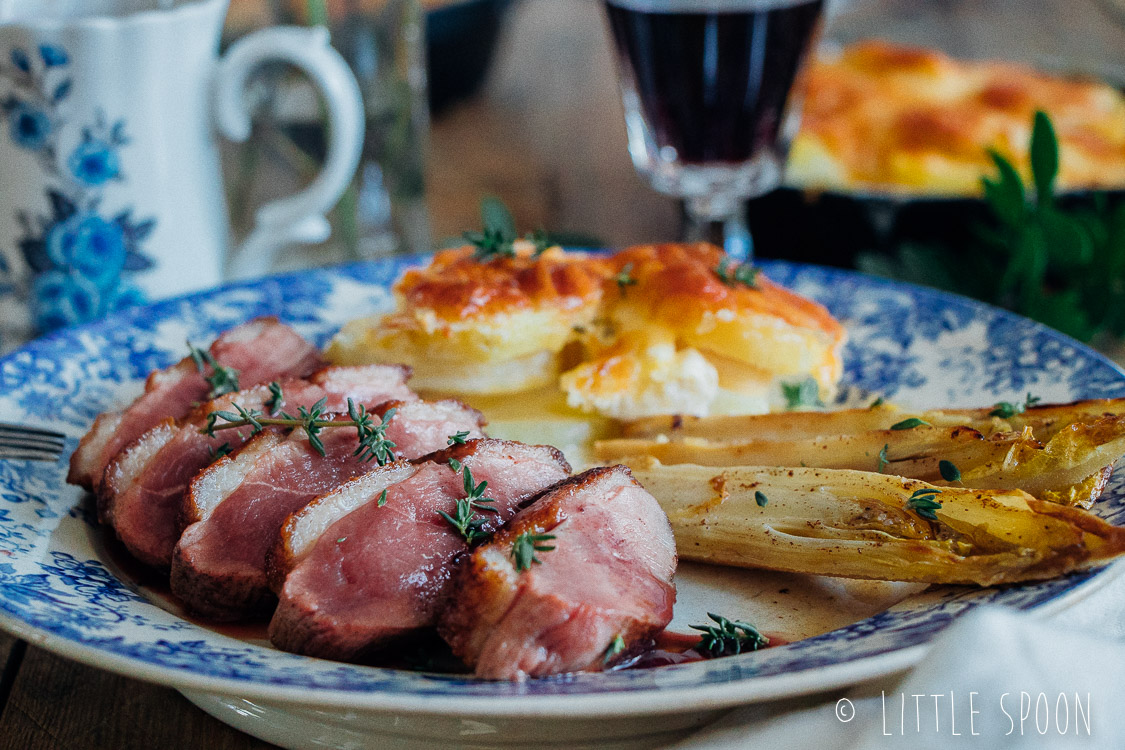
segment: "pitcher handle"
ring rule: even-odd
[[[330,46],[328,30],[322,27],[308,28],[295,26],[264,29],[253,33],[234,43],[217,65],[214,94],[215,114],[218,130],[231,141],[245,141],[251,134],[251,116],[244,93],[248,79],[254,70],[264,62],[282,61],[292,64],[310,77],[319,91],[326,106],[329,132],[327,155],[320,173],[305,189],[295,194],[266,204],[256,211],[254,230],[227,259],[228,275],[238,278],[268,273],[280,248],[291,243],[314,243],[326,240],[332,232],[326,215],[351,183],[360,161],[365,125],[361,92],[353,74],[340,54]]]

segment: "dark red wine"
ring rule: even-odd
[[[817,37],[823,0],[607,0],[608,15],[620,59],[628,110],[632,93],[661,161],[692,164],[745,162],[779,146],[787,101],[802,66]]]

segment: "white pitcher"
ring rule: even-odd
[[[322,242],[331,232],[325,216],[349,184],[360,159],[364,122],[360,89],[343,59],[330,47],[326,30],[284,26],[262,30],[241,39],[219,60],[217,49],[228,0],[0,0],[0,277],[9,295],[18,294],[39,331],[94,318],[126,305],[214,285],[228,273],[245,276],[267,270],[277,249],[288,243]],[[215,133],[240,141],[250,135],[250,114],[243,90],[253,69],[267,61],[285,61],[309,75],[321,93],[328,113],[330,136],[326,162],[319,176],[304,191],[260,208],[252,235],[235,251],[228,254],[229,228]]]

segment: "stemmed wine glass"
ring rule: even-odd
[[[780,184],[789,142],[797,127],[800,74],[818,36],[824,0],[604,0],[619,59],[619,77],[624,104],[629,150],[635,166],[657,191],[685,199],[687,221],[685,239],[718,241],[730,255],[744,261],[752,257],[752,241],[746,218],[745,200],[771,191]]]

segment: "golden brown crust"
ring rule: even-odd
[[[894,45],[881,40],[848,45],[838,57],[818,60],[809,71],[801,131],[794,143],[790,171],[793,182],[811,187],[884,189],[966,194],[980,193],[979,177],[996,172],[987,150],[994,149],[1010,159],[1021,173],[1029,176],[1028,145],[1032,116],[1037,109],[1047,112],[1056,127],[1062,153],[1058,184],[1064,189],[1125,186],[1125,97],[1104,83],[1049,75],[1024,66],[998,61],[958,61],[930,49]]]
[[[630,276],[637,282],[622,293],[632,304],[645,306],[647,319],[674,329],[696,329],[705,316],[727,311],[735,315],[754,314],[774,316],[793,326],[821,331],[837,341],[844,337],[844,329],[823,306],[774,283],[759,273],[753,287],[740,283],[724,283],[715,271],[727,257],[718,246],[705,243],[670,243],[636,246],[624,249],[610,258],[615,274],[628,267]]]
[[[529,252],[520,252],[514,257],[503,257],[484,262],[474,259],[472,247],[440,251],[427,267],[408,270],[395,285],[394,290],[408,308],[432,310],[439,318],[452,322],[462,321],[483,314],[506,313],[549,305],[568,310],[595,303],[600,299],[606,268],[600,259],[562,252],[559,248],[552,248],[536,257]]]

